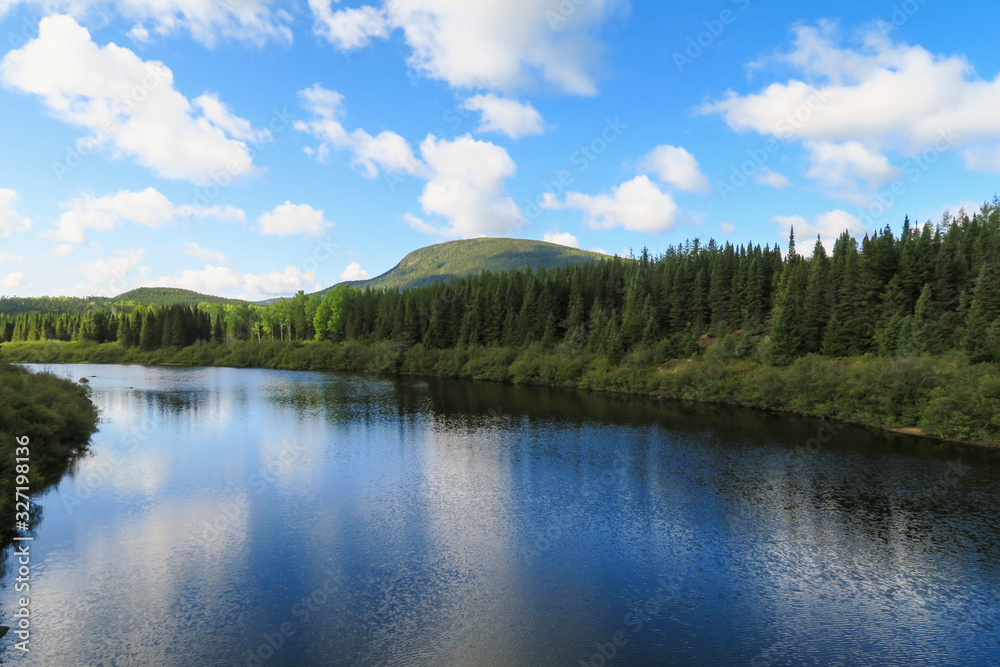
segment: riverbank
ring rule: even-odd
[[[728,357],[720,348],[710,348],[691,358],[661,363],[654,348],[636,350],[619,359],[561,348],[545,349],[538,345],[520,349],[494,347],[482,348],[427,349],[420,345],[404,349],[392,343],[262,342],[199,343],[185,348],[167,348],[146,352],[113,344],[41,342],[3,344],[0,353],[6,361],[30,363],[92,363],[248,367],[294,370],[370,371],[438,375],[462,378],[599,390],[753,408],[827,418],[969,444],[1000,446],[1000,365],[967,363],[961,356],[886,358],[870,356],[836,359],[814,356],[801,357],[787,367],[774,367],[755,361]]]
[[[0,549],[9,546],[15,534],[15,486],[27,486],[33,500],[58,481],[85,449],[91,436],[97,429],[98,411],[88,397],[86,388],[73,382],[43,373],[33,373],[7,363],[0,363]],[[33,529],[40,515],[31,510],[27,524]],[[25,444],[29,453],[25,456],[16,450]],[[16,482],[21,474],[27,477],[27,484]]]

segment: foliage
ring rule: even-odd
[[[439,281],[475,274],[484,271],[499,272],[527,269],[552,268],[575,263],[600,261],[604,256],[596,253],[550,243],[525,239],[491,238],[480,238],[447,242],[419,249],[408,254],[393,269],[372,279],[343,283],[352,287],[378,289],[403,289],[428,285]]]
[[[15,516],[16,456],[17,438],[27,437],[30,454],[28,476],[31,495],[36,497],[57,481],[86,446],[96,427],[98,415],[95,406],[90,402],[85,388],[72,382],[44,373],[32,373],[7,363],[0,363],[0,518],[0,546],[8,546],[15,533],[11,524]],[[37,513],[32,513],[33,521],[37,520]]]

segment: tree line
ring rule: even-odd
[[[937,224],[912,225],[906,217],[898,234],[888,227],[857,239],[844,231],[828,253],[818,238],[807,255],[799,252],[793,230],[785,253],[779,246],[688,241],[653,257],[646,249],[640,255],[556,268],[481,274],[401,291],[335,287],[321,296],[300,294],[267,306],[216,303],[197,306],[136,307],[129,312],[109,311],[0,314],[0,341],[61,340],[113,342],[146,350],[186,346],[196,342],[328,340],[396,343],[405,349],[419,344],[434,350],[470,346],[521,348],[527,346],[605,354],[613,360],[639,347],[652,349],[662,359],[687,357],[712,342],[723,346],[730,356],[762,358],[777,366],[809,354],[838,357],[872,354],[889,357],[962,352],[973,362],[1000,362],[1000,278],[997,263],[1000,246],[1000,202],[996,199],[972,214],[945,215]]]

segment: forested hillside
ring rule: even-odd
[[[864,355],[907,356],[961,351],[973,362],[1000,360],[1000,282],[996,271],[1000,243],[1000,209],[995,202],[976,213],[913,228],[906,219],[899,234],[888,227],[860,240],[843,234],[829,256],[817,239],[803,255],[793,237],[784,256],[778,245],[749,246],[691,241],[654,258],[644,251],[636,260],[615,258],[550,269],[481,274],[408,290],[362,290],[342,285],[321,296],[301,294],[269,306],[214,303],[199,306],[137,307],[127,313],[104,310],[0,315],[0,341],[69,340],[118,343],[147,350],[165,346],[185,346],[196,341],[269,340],[395,341],[404,347],[420,344],[437,350],[461,345],[519,347],[534,343],[605,354],[614,359],[639,346],[655,348],[660,360],[687,357],[717,336],[738,357],[757,355],[773,365],[784,365],[810,352],[835,357]]]
[[[406,255],[394,268],[372,279],[347,283],[351,287],[379,289],[387,288],[400,289],[423,286],[446,280],[478,274],[484,271],[496,273],[525,269],[553,268],[585,262],[590,263],[601,260],[604,256],[597,253],[547,242],[524,239],[496,238],[476,238],[442,243],[416,250]]]
[[[300,294],[269,306],[224,303],[0,315],[2,354],[13,361],[176,364],[431,373],[473,378],[611,390],[797,412],[965,440],[1000,444],[1000,347],[1000,201],[974,213],[914,227],[906,219],[898,233],[887,227],[860,240],[841,235],[829,255],[818,241],[804,254],[793,239],[784,253],[777,247],[688,242],[655,257],[644,251],[637,259],[612,258],[557,268],[481,274],[406,290],[363,290],[342,285],[321,296]]]
[[[0,297],[0,314],[12,315],[22,313],[58,313],[98,311],[108,310],[127,311],[137,306],[198,305],[204,303],[238,304],[243,302],[239,300],[207,295],[183,289],[155,287],[153,288],[138,288],[114,297]]]

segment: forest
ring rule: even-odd
[[[635,259],[618,258],[557,268],[482,274],[399,291],[338,287],[321,296],[303,294],[265,306],[242,303],[204,303],[198,306],[115,306],[102,310],[0,314],[0,342],[52,340],[109,343],[147,351],[168,347],[184,347],[199,341],[394,341],[405,349],[417,344],[433,349],[472,346],[519,348],[532,344],[607,355],[612,361],[639,347],[653,348],[659,361],[688,357],[710,342],[727,345],[736,358],[756,357],[780,367],[810,353],[834,358],[873,354],[886,357],[959,352],[975,363],[1000,361],[1000,284],[996,269],[1000,246],[1000,203],[995,201],[970,215],[947,216],[938,223],[912,226],[907,217],[898,236],[888,227],[858,240],[844,232],[829,254],[817,238],[807,254],[800,254],[793,231],[785,254],[779,246],[690,241],[654,257],[645,250]]]
[[[794,412],[970,442],[1000,444],[1000,284],[997,261],[1000,250],[1000,202],[996,198],[969,216],[963,210],[934,224],[911,225],[907,218],[898,233],[888,227],[857,240],[844,232],[829,252],[817,238],[804,255],[792,232],[787,247],[689,241],[654,257],[644,249],[637,258],[611,258],[568,266],[482,274],[401,290],[337,286],[321,296],[302,294],[267,305],[216,302],[193,305],[116,304],[102,310],[0,314],[0,352],[9,361],[50,363],[73,362],[166,364],[433,374],[518,383],[538,383]]]

